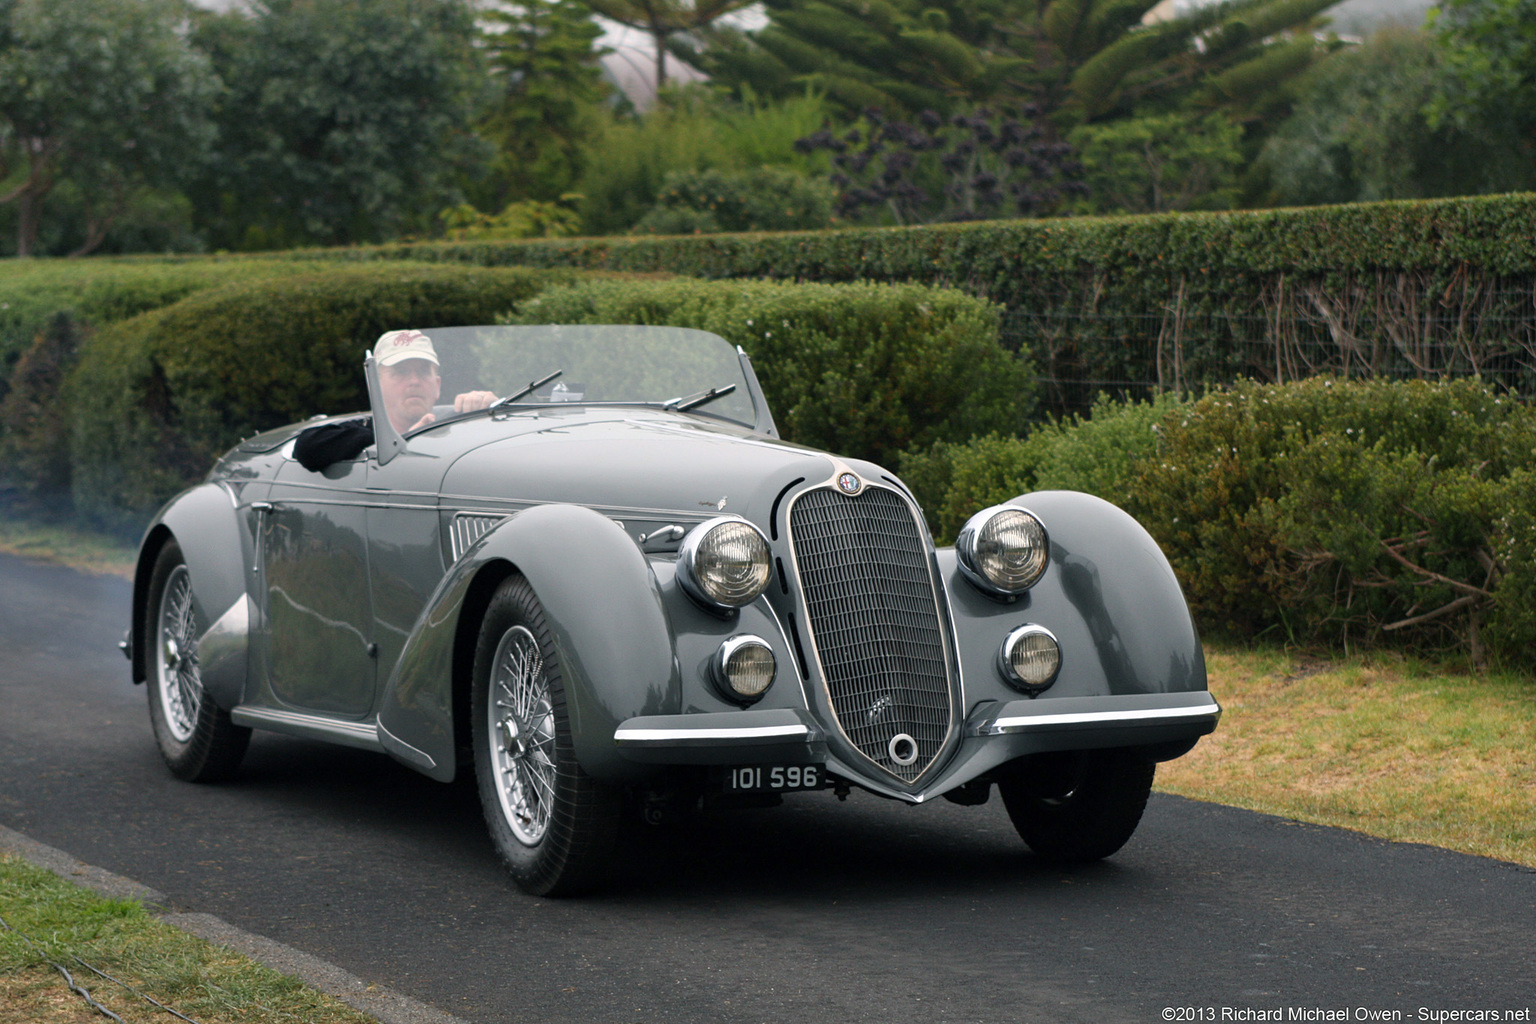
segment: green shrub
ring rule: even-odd
[[[978,510],[1033,490],[1057,489],[1085,491],[1124,506],[1130,499],[1130,484],[1137,461],[1156,446],[1155,424],[1181,401],[1169,393],[1149,402],[1121,401],[1101,393],[1087,418],[1076,415],[1039,424],[1024,438],[980,437],[961,444],[941,442],[924,450],[903,452],[900,465],[902,477],[923,504],[933,534],[943,542],[951,541],[967,519]]]
[[[549,273],[394,264],[324,270],[318,274],[227,285],[103,329],[88,341],[64,389],[75,413],[71,440],[72,488],[76,508],[107,528],[133,529],[164,500],[202,475],[220,453],[244,436],[318,413],[342,412],[368,407],[360,366],[364,351],[383,331],[405,325],[489,323],[551,281]]]
[[[315,272],[312,267],[286,259],[208,259],[186,260],[108,259],[78,260],[53,259],[11,260],[0,264],[0,398],[16,361],[57,313],[67,313],[79,324],[99,326],[170,304],[201,290],[229,282]]]
[[[834,192],[826,181],[810,179],[786,168],[765,167],[743,172],[711,170],[668,174],[652,209],[634,226],[634,232],[656,234],[801,230],[823,228],[830,224]]]
[[[1490,649],[1507,664],[1530,671],[1536,646],[1536,470],[1523,469],[1511,474],[1503,494],[1494,533],[1494,560],[1501,570],[1493,589],[1495,610],[1488,623],[1487,638]]]
[[[659,102],[642,118],[611,116],[604,118],[590,145],[584,172],[572,190],[585,197],[581,210],[588,234],[618,233],[628,229],[645,213],[671,173],[713,169],[736,171],[771,165],[787,166],[807,171],[826,165],[823,156],[798,153],[795,142],[820,128],[827,110],[823,101],[811,94],[779,101],[750,100],[739,103],[705,89],[664,90]]]
[[[1322,378],[1278,387],[1245,382],[1168,414],[1160,425],[1160,446],[1136,470],[1130,507],[1165,548],[1203,625],[1248,634],[1280,629],[1295,640],[1344,646],[1383,643],[1427,647],[1462,644],[1480,661],[1480,627],[1490,614],[1498,637],[1520,634],[1519,611],[1493,599],[1501,540],[1510,506],[1513,483],[1536,456],[1536,412],[1478,382],[1351,382]]]
[[[80,343],[80,329],[69,313],[56,313],[16,364],[9,390],[0,401],[0,461],[6,480],[32,499],[46,501],[68,493],[70,481],[68,433],[69,416],[60,393],[62,381],[75,359]]]
[[[627,323],[683,326],[712,331],[748,351],[783,436],[793,441],[890,464],[901,449],[995,432],[1017,433],[1034,408],[1034,384],[1029,365],[997,345],[997,307],[958,292],[912,285],[670,281],[593,281],[552,289],[520,307],[515,323]]]

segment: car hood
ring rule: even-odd
[[[643,414],[585,422],[546,418],[531,429],[481,445],[463,455],[450,468],[441,485],[444,498],[507,500],[523,503],[575,503],[617,513],[663,512],[697,518],[731,512],[763,521],[775,497],[796,479],[819,480],[832,476],[834,460],[825,453],[685,416]]]

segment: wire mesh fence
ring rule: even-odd
[[[1211,280],[1188,276],[1119,280],[1102,270],[1038,280],[996,298],[1005,304],[1003,340],[1008,347],[1029,353],[1035,361],[1046,405],[1057,413],[1082,410],[1100,390],[1141,398],[1158,391],[1198,392],[1245,377],[1276,383],[1324,373],[1351,378],[1431,379],[1477,375],[1498,386],[1528,395],[1536,386],[1536,276],[1498,276],[1465,267],[1330,275],[1257,274]]]

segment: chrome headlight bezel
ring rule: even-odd
[[[1039,517],[1026,509],[1011,505],[997,505],[982,510],[971,517],[960,532],[955,544],[960,572],[981,591],[995,597],[1013,598],[1025,593],[1039,581],[1049,564],[1049,535]],[[997,561],[1018,556],[999,552],[997,534],[1017,517],[1024,517],[1017,522],[1033,540],[1026,547],[1014,549],[1022,554],[1021,571],[1010,573]]]
[[[700,605],[715,613],[728,615],[756,600],[766,590],[772,576],[772,558],[768,540],[754,524],[739,516],[719,516],[698,524],[685,535],[679,547],[677,562],[677,578],[683,590]],[[723,585],[708,564],[713,554],[711,546],[730,542],[716,531],[727,530],[739,539],[746,539],[755,556],[747,560],[751,570],[735,585]]]
[[[1060,644],[1053,632],[1041,625],[1030,623],[1011,630],[999,648],[997,663],[998,669],[1005,681],[1015,688],[1032,695],[1037,694],[1050,687],[1059,676],[1062,660]],[[1027,679],[1022,675],[1015,664],[1015,653],[1025,646],[1051,652],[1054,658],[1054,663],[1047,672],[1033,674],[1033,678]]]
[[[761,637],[751,634],[736,634],[722,643],[711,663],[711,680],[720,696],[726,700],[744,707],[757,702],[769,691],[776,677],[777,659],[770,644]],[[758,649],[767,655],[767,680],[756,691],[745,691],[738,689],[732,674],[733,660],[743,655],[753,655]]]

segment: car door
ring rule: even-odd
[[[366,530],[368,458],[361,456],[313,473],[288,457],[277,472],[261,523],[259,548],[261,571],[257,591],[264,603],[266,680],[274,705],[345,718],[363,718],[373,709],[376,665]]]
[[[379,684],[386,682],[422,609],[445,572],[439,521],[439,488],[455,447],[450,426],[414,436],[410,449],[384,465],[370,459],[367,480],[368,563],[372,598],[372,636],[378,644]]]

